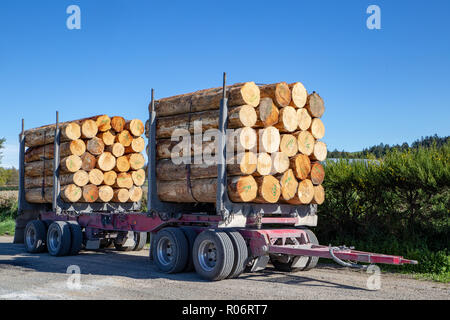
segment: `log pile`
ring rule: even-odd
[[[228,109],[228,129],[233,129],[232,133],[227,133],[227,154],[228,194],[231,201],[237,202],[307,204],[313,203],[320,204],[324,202],[324,191],[322,184],[324,177],[324,169],[320,162],[326,159],[327,149],[326,144],[319,140],[324,137],[325,129],[321,119],[325,109],[323,99],[315,92],[308,94],[302,83],[298,82],[290,84],[283,82],[259,86],[252,82],[233,84],[227,87]],[[156,120],[156,171],[158,195],[161,201],[174,202],[216,202],[217,174],[217,159],[213,156],[218,152],[216,140],[211,137],[211,129],[219,129],[219,111],[223,88],[214,88],[165,98],[155,101]],[[148,137],[148,121],[145,131]],[[206,160],[212,156],[213,161]]]
[[[119,116],[110,117],[105,114],[93,117],[67,122],[60,124],[60,147],[59,151],[60,159],[59,173],[61,189],[61,197],[64,202],[72,202],[88,203],[97,202],[139,202],[143,196],[141,187],[145,181],[146,173],[144,169],[145,161],[142,153],[145,149],[145,141],[142,135],[144,131],[144,125],[141,120],[135,119],[128,121]],[[25,199],[31,203],[51,203],[53,190],[55,124],[24,131],[26,149],[24,159],[25,183]]]

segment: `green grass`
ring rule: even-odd
[[[3,221],[0,221],[0,236],[7,235],[14,235],[15,229],[15,223],[14,219],[10,218],[7,219]]]

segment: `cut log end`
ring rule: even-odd
[[[324,103],[323,99],[320,96],[320,95],[315,92],[314,92],[308,96],[306,107],[312,117],[320,118],[323,114],[325,110]]]
[[[268,152],[266,153],[271,153],[275,152],[279,150],[280,140],[281,140],[279,130],[274,127],[270,126],[261,130],[260,131],[260,147],[261,151]]]
[[[122,188],[120,189],[116,189],[114,190],[114,194],[112,200],[114,202],[124,203],[128,201],[130,197],[130,195],[128,189]]]
[[[309,175],[311,170],[311,165],[310,160],[308,156],[301,154],[299,154],[294,157],[290,159],[290,167],[293,171],[295,175],[298,179],[302,180],[306,179]]]
[[[307,92],[305,88],[301,82],[295,82],[297,83],[290,84],[292,99],[290,105],[300,109],[304,107],[306,103],[307,99]]]
[[[97,117],[96,121],[96,125],[97,125],[99,131],[104,132],[105,132],[111,129],[111,120],[109,116],[105,115],[100,115],[102,116]]]
[[[303,131],[305,131],[309,129],[311,125],[312,119],[307,110],[308,109],[303,108],[297,110],[297,114],[298,128]]]
[[[103,171],[110,171],[114,169],[116,165],[116,158],[109,152],[104,152],[97,158],[96,162],[96,166]]]
[[[313,152],[311,155],[311,158],[312,160],[323,161],[326,159],[327,155],[327,147],[325,143],[321,141],[316,141]]]
[[[282,135],[281,136],[280,147],[280,151],[284,153],[289,157],[292,157],[296,155],[298,151],[298,146],[297,139],[294,135],[288,134],[284,134]]]
[[[312,118],[312,122],[310,127],[309,130],[315,139],[321,139],[324,137],[325,133],[325,128],[322,121],[318,118],[314,118],[313,120]]]
[[[279,200],[281,193],[281,187],[279,181],[274,177],[270,175],[257,178],[256,179],[258,186],[258,196],[255,200],[256,202],[269,203],[275,203]]]
[[[289,200],[295,197],[298,187],[298,183],[297,179],[296,179],[292,169],[289,169],[280,177],[281,193],[284,200]]]
[[[255,179],[250,175],[248,176],[243,176],[235,177],[231,178],[228,187],[228,191],[231,201],[236,202],[249,202],[253,201],[256,197],[258,188]]]
[[[315,143],[315,139],[309,131],[301,131],[297,136],[298,149],[300,153],[310,156],[313,152]]]

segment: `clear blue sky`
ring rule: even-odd
[[[47,124],[54,119],[55,110],[59,110],[62,121],[98,114],[122,114],[129,118],[146,119],[151,87],[155,87],[158,98],[220,85],[223,70],[228,73],[230,82],[253,81],[263,83],[302,81],[309,91],[317,90],[326,101],[326,111],[323,120],[326,126],[325,141],[329,147],[354,151],[382,142],[390,144],[409,142],[426,135],[450,135],[450,0],[412,1],[382,1],[378,0],[318,1],[156,1],[70,0],[46,1],[0,0],[0,104],[2,118],[0,136],[7,139],[2,166],[17,165],[17,137],[22,116],[28,128]],[[68,30],[66,26],[66,9],[71,3],[81,7],[81,30]],[[366,9],[373,3],[381,8],[381,30],[369,30],[366,26]]]

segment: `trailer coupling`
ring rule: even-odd
[[[340,265],[347,267],[359,268],[363,269],[368,267],[368,265],[361,265],[353,262],[362,262],[373,264],[377,264],[377,263],[398,265],[409,264],[417,264],[417,260],[409,260],[399,256],[381,254],[359,251],[343,246],[337,247],[307,244],[305,245],[272,245],[268,246],[268,254],[281,254],[293,256],[312,256],[331,259]],[[352,261],[352,262],[347,262],[343,260]]]

